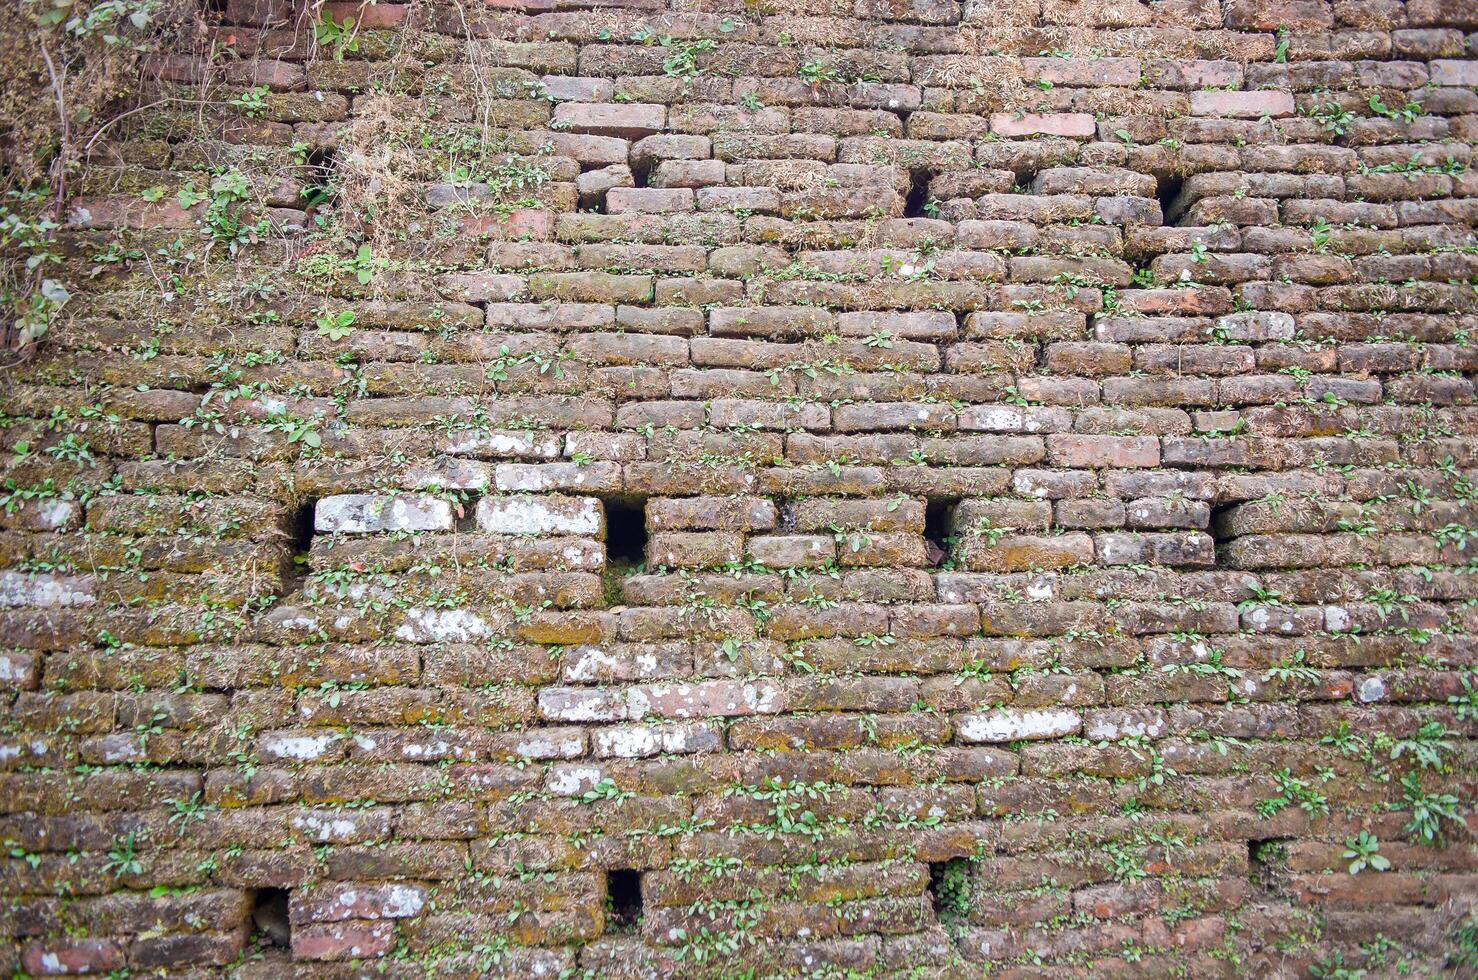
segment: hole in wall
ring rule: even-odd
[[[251,916],[251,941],[263,946],[291,948],[291,924],[289,912],[289,891],[279,888],[263,888],[254,892]]]
[[[296,570],[300,571],[306,569],[306,560],[311,548],[315,527],[316,501],[310,500],[298,504],[288,515],[286,531],[289,537],[288,549]]]
[[[1260,888],[1267,890],[1277,890],[1281,873],[1288,865],[1287,840],[1282,838],[1248,839],[1247,846],[1247,860],[1248,876],[1251,883]]]
[[[310,213],[333,205],[337,192],[337,188],[334,182],[336,170],[336,157],[331,149],[318,149],[309,153],[303,166],[304,185],[300,195],[301,206]]]
[[[1178,201],[1185,182],[1181,177],[1169,174],[1162,174],[1156,176],[1156,198],[1160,205],[1162,213],[1162,223],[1167,225],[1176,224],[1180,216]]]
[[[906,196],[904,213],[906,218],[927,218],[938,217],[938,205],[933,203],[929,195],[929,185],[933,174],[926,170],[911,170],[910,175],[910,186]]]
[[[928,891],[936,918],[946,921],[963,917],[969,912],[973,890],[970,863],[966,858],[956,858],[945,861],[930,863]]]
[[[609,498],[604,501],[606,525],[606,547],[607,563],[628,566],[644,564],[648,539],[645,510],[645,500],[641,498]]]
[[[622,604],[623,599],[623,584],[626,577],[645,567],[648,538],[645,509],[645,498],[618,497],[604,499],[606,563],[603,578],[603,597],[606,607]]]
[[[1238,537],[1231,529],[1231,523],[1235,511],[1240,506],[1239,502],[1211,508],[1207,532],[1211,536],[1216,552],[1216,563],[1219,567],[1224,563],[1223,548]]]
[[[1230,522],[1234,511],[1240,506],[1240,502],[1213,506],[1210,510],[1209,533],[1219,541],[1228,540],[1236,536],[1230,532]]]
[[[930,565],[937,567],[946,567],[953,553],[954,536],[953,525],[955,510],[960,501],[956,498],[930,498],[927,502],[925,517],[925,531],[926,557]]]
[[[633,181],[633,186],[637,188],[648,188],[652,172],[656,169],[657,161],[646,156],[639,159],[631,159],[629,164]]]
[[[608,932],[631,933],[638,929],[643,915],[643,901],[641,885],[641,873],[633,869],[614,869],[608,871],[606,877],[608,922]]]

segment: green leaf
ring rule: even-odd
[[[188,183],[177,192],[176,199],[181,208],[187,210],[204,201],[209,200],[209,195],[196,189],[192,183]]]

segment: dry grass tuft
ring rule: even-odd
[[[1087,27],[1116,28],[1146,26],[1153,23],[1153,13],[1146,4],[1123,0],[1042,0],[1042,16],[1045,23]]]
[[[1024,107],[1029,92],[1024,81],[1024,73],[1019,59],[1012,57],[981,56],[973,54],[949,56],[932,66],[924,83],[946,88],[970,90],[981,99],[985,111],[1012,111]]]

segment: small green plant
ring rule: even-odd
[[[1392,108],[1385,105],[1379,95],[1371,95],[1367,103],[1371,110],[1378,115],[1396,121],[1407,123],[1413,123],[1421,114],[1421,101],[1409,101],[1399,108]]]
[[[1421,787],[1418,774],[1413,772],[1406,775],[1401,781],[1405,806],[1413,814],[1403,829],[1418,838],[1419,842],[1433,844],[1441,837],[1443,820],[1458,824],[1463,823],[1457,811],[1458,801],[1456,796],[1446,793],[1426,793]]]
[[[694,41],[677,40],[670,35],[656,35],[644,26],[632,35],[632,40],[644,44],[658,44],[667,52],[662,63],[663,72],[667,77],[684,78],[694,77],[702,73],[698,61],[698,55],[716,50],[719,45],[711,39],[702,39]]]
[[[1345,966],[1342,952],[1336,951],[1329,956],[1316,961],[1309,965],[1309,974],[1320,980],[1360,980],[1367,975],[1365,970]]]
[[[124,836],[115,837],[103,866],[103,870],[112,874],[115,879],[143,873],[143,866],[136,854],[137,832],[131,832]]]
[[[1442,752],[1454,750],[1453,742],[1446,740],[1451,733],[1438,721],[1428,721],[1410,737],[1397,740],[1392,744],[1390,757],[1393,761],[1409,755],[1423,769],[1433,769],[1441,772],[1444,768]]]
[[[326,311],[320,312],[316,318],[317,334],[335,342],[340,341],[352,333],[356,318],[356,314],[348,309],[337,313]]]
[[[1367,868],[1379,872],[1388,871],[1391,865],[1388,859],[1378,853],[1380,845],[1379,840],[1367,831],[1362,830],[1357,837],[1349,838],[1345,841],[1346,849],[1342,857],[1349,862],[1348,870],[1351,875],[1357,875]]]
[[[931,880],[930,884],[935,912],[940,921],[947,924],[961,920],[969,912],[973,891],[973,883],[969,859],[955,858],[931,867]]]
[[[350,271],[354,273],[356,280],[360,285],[367,285],[372,281],[375,268],[375,261],[372,248],[367,244],[360,244],[351,259],[344,260],[342,264],[346,271]]]
[[[620,802],[633,796],[632,792],[620,790],[615,781],[609,778],[605,778],[577,798],[579,803],[588,805],[603,801]]]
[[[1130,884],[1145,878],[1149,875],[1142,857],[1122,844],[1115,842],[1104,846],[1113,864],[1112,874],[1115,881],[1121,884]]]
[[[227,244],[232,254],[242,245],[253,241],[267,230],[268,225],[265,219],[254,222],[246,221],[246,213],[251,187],[249,180],[239,169],[233,167],[215,174],[207,192],[201,192],[188,182],[176,194],[177,201],[183,209],[188,210],[205,201],[206,208],[200,220],[207,235],[215,242]]]
[[[12,839],[8,839],[1,845],[10,858],[17,860],[23,860],[33,872],[38,869],[42,862],[42,856],[28,851]]]
[[[57,222],[36,212],[48,196],[48,188],[39,187],[28,191],[7,191],[4,204],[0,204],[0,303],[14,318],[17,345],[24,346],[43,336],[72,296],[62,281],[48,276],[48,269],[62,261],[54,247]]]
[[[1322,216],[1313,222],[1310,227],[1311,249],[1314,253],[1323,254],[1328,253],[1332,233],[1327,221]]]
[[[1457,719],[1463,721],[1478,718],[1478,689],[1472,682],[1473,673],[1465,673],[1458,678],[1464,690],[1462,694],[1449,696],[1448,703],[1453,706]]]
[[[356,28],[356,20],[346,15],[342,22],[336,22],[331,13],[324,11],[314,26],[315,41],[320,47],[330,49],[334,61],[342,61],[346,53],[357,53],[359,49]]]
[[[1307,114],[1321,124],[1326,131],[1337,136],[1343,136],[1347,134],[1348,128],[1355,120],[1355,115],[1335,102],[1330,102],[1312,107]]]
[[[1287,682],[1318,683],[1320,679],[1319,672],[1305,664],[1306,652],[1301,648],[1265,672],[1263,682],[1274,680]]]
[[[1478,530],[1461,524],[1449,523],[1435,530],[1432,535],[1440,546],[1452,545],[1459,550],[1466,550],[1468,542],[1478,538]]]
[[[836,68],[818,60],[811,60],[800,65],[797,71],[798,76],[805,81],[814,89],[818,89],[824,84],[842,84],[845,80],[843,76]]]
[[[287,435],[289,443],[300,443],[311,449],[318,449],[322,443],[320,434],[316,431],[320,423],[318,419],[304,419],[279,412],[269,415],[263,424],[264,431],[279,432]]]
[[[1327,797],[1320,793],[1307,781],[1293,776],[1290,769],[1284,768],[1273,774],[1272,778],[1279,792],[1277,796],[1257,801],[1255,808],[1263,817],[1270,817],[1290,806],[1296,805],[1311,815],[1322,815],[1330,813],[1330,806]]]
[[[258,118],[266,112],[266,97],[270,91],[266,85],[259,85],[245,90],[236,98],[229,100],[228,104],[239,109],[249,118]]]
[[[1446,954],[1446,966],[1463,971],[1464,976],[1472,972],[1478,972],[1478,923],[1469,917],[1450,934],[1450,944]]]

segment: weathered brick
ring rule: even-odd
[[[1024,739],[1049,739],[1077,733],[1082,727],[1082,717],[1078,712],[1066,710],[1044,710],[1026,711],[1011,709],[1000,709],[990,712],[963,714],[955,718],[957,737],[966,742],[1009,742]]]
[[[1016,137],[1042,135],[1069,137],[1092,137],[1096,131],[1096,125],[1091,115],[1082,113],[1038,114],[1027,113],[1020,116],[999,112],[990,117],[991,132],[1004,137]]]
[[[476,520],[479,528],[493,533],[514,534],[561,534],[583,536],[597,536],[602,529],[603,513],[599,500],[588,497],[582,498],[514,496],[510,497],[485,497],[478,502]]]
[[[1191,93],[1191,108],[1193,113],[1200,116],[1217,116],[1242,118],[1279,117],[1291,115],[1294,110],[1294,102],[1291,93],[1273,91],[1255,92],[1199,91]]]
[[[564,102],[556,106],[552,121],[572,132],[635,139],[661,131],[665,126],[666,110],[662,105],[642,104],[625,104]]]
[[[335,922],[350,919],[369,920],[403,918],[417,915],[425,908],[427,896],[424,889],[416,885],[391,884],[374,887],[336,884],[317,887],[309,891],[294,892],[291,913],[294,923],[323,922]]]
[[[396,495],[353,494],[323,498],[315,507],[314,526],[319,533],[363,534],[393,531],[446,531],[453,527],[453,512],[449,502],[435,498],[408,494]]]
[[[614,187],[605,194],[607,212],[614,214],[631,212],[646,213],[666,213],[678,211],[691,211],[695,207],[693,190],[685,188],[632,188]]]
[[[113,940],[80,938],[53,942],[35,941],[27,944],[22,955],[22,962],[29,973],[40,976],[104,973],[124,969],[126,961],[123,945]]]
[[[359,960],[384,956],[391,950],[394,937],[393,929],[389,923],[348,922],[340,924],[319,926],[306,926],[294,930],[292,937],[292,950],[295,957],[310,961],[323,960]]]
[[[1048,458],[1055,465],[1070,467],[1154,467],[1160,464],[1160,447],[1158,439],[1151,437],[1111,436],[1090,436],[1061,434],[1048,436]]]

